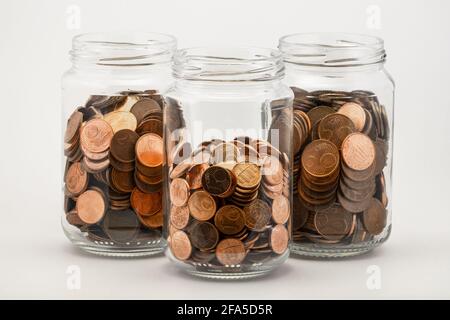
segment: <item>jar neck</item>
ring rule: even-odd
[[[138,71],[170,65],[176,45],[176,41],[174,37],[168,35],[151,33],[111,34],[107,33],[94,33],[90,34],[84,34],[74,37],[70,54],[74,69],[92,69],[109,71],[122,70],[134,70]]]
[[[191,48],[177,51],[174,58],[173,71],[174,77],[186,85],[196,85],[195,83],[222,85],[236,84],[243,85],[254,85],[267,82],[278,81],[284,76],[284,65],[281,53],[277,50],[257,48]]]

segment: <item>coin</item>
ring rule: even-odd
[[[246,253],[245,247],[241,240],[230,238],[228,239],[224,239],[218,243],[216,250],[216,256],[220,263],[224,265],[232,265],[230,266],[238,265],[245,259]]]
[[[110,239],[119,243],[126,243],[132,241],[137,237],[139,230],[139,221],[136,215],[132,210],[127,210],[117,211],[109,210],[105,216],[102,222],[102,228]]]
[[[333,206],[325,210],[316,213],[314,218],[314,222],[316,230],[320,234],[325,238],[329,240],[339,240],[345,237],[349,232],[352,226],[353,220],[353,215],[349,212],[345,210],[342,206],[338,205],[333,205]]]
[[[111,183],[113,187],[117,190],[121,192],[128,193],[132,192],[135,187],[135,181],[133,172],[123,172],[113,168],[111,171]]]
[[[211,166],[203,173],[202,178],[202,185],[205,190],[211,194],[220,197],[227,197],[234,190],[233,185],[233,178],[234,176],[230,170],[223,168],[219,166]]]
[[[268,156],[263,159],[262,174],[265,182],[271,185],[279,185],[283,180],[283,169],[282,165],[278,159],[276,157],[272,156]]]
[[[210,250],[216,247],[219,240],[219,234],[215,226],[208,222],[197,222],[193,227],[190,232],[190,239],[193,246],[200,250]]]
[[[319,139],[320,140],[315,140],[306,146],[303,152],[301,160],[303,169],[309,174],[315,177],[325,177],[333,173],[339,166],[339,152],[334,144],[327,140]]]
[[[132,131],[135,131],[137,126],[137,121],[135,116],[131,113],[127,111],[115,111],[109,113],[105,115],[103,119],[111,126],[115,134],[119,131],[124,129],[128,129]]]
[[[342,158],[345,164],[351,169],[357,171],[361,171],[366,170],[372,165],[375,160],[375,148],[373,143],[369,137],[363,134],[359,133],[353,133],[346,138],[342,144]]]
[[[141,215],[138,214],[138,217],[141,223],[146,227],[152,229],[161,228],[163,225],[164,216],[163,215],[163,210],[159,210],[157,213],[149,216]]]
[[[162,209],[162,194],[159,192],[149,193],[145,193],[138,189],[139,188],[134,188],[131,194],[130,200],[132,208],[139,214],[145,216],[150,216],[155,214]]]
[[[216,212],[216,203],[214,199],[211,195],[204,191],[195,191],[190,197],[188,203],[189,209],[191,214],[196,220],[201,221],[206,221],[212,218]]]
[[[180,230],[178,230],[171,235],[170,242],[170,247],[171,251],[176,258],[183,261],[188,259],[191,255],[192,251],[192,246],[190,241],[189,238],[186,233]]]
[[[142,165],[153,168],[161,166],[163,162],[163,142],[161,137],[155,134],[149,133],[140,137],[136,143],[135,150],[137,159]]]
[[[289,242],[289,233],[285,226],[282,224],[278,224],[272,229],[270,239],[270,245],[274,253],[279,254],[280,254],[284,253],[287,249]]]
[[[106,209],[105,200],[101,193],[97,191],[93,190],[87,190],[79,196],[76,202],[76,210],[80,219],[87,224],[94,224],[100,221],[103,217]]]
[[[153,133],[159,135],[161,138],[163,135],[163,125],[162,120],[158,119],[150,118],[142,121],[136,129],[136,133],[140,135],[142,135],[146,133]]]
[[[356,131],[357,131],[361,132],[363,129],[365,125],[366,121],[366,115],[363,108],[358,104],[353,102],[348,102],[341,106],[337,112],[346,116],[351,119],[355,127]]]
[[[161,108],[158,103],[154,100],[149,98],[143,98],[138,101],[131,107],[130,111],[135,117],[138,123],[140,124],[142,120],[153,113],[160,112],[161,112]]]
[[[121,162],[129,163],[135,161],[135,145],[139,138],[138,134],[131,130],[127,129],[123,129],[115,133],[111,141],[110,153],[112,154],[114,158]]]
[[[170,198],[172,202],[175,206],[182,206],[186,204],[189,198],[189,186],[185,179],[179,178],[172,180],[171,184],[170,185]]]
[[[379,200],[375,198],[371,198],[370,204],[367,210],[364,211],[363,216],[363,221],[365,229],[372,235],[377,235],[381,233],[384,229],[386,225],[387,221],[387,211],[383,205]]]
[[[74,111],[67,121],[67,124],[65,133],[64,142],[69,143],[78,138],[78,132],[81,126],[83,119],[83,115],[82,113],[78,111]]]
[[[91,119],[82,127],[80,135],[80,140],[82,145],[85,149],[94,153],[99,153],[104,151],[108,149],[110,145],[113,134],[113,130],[109,124],[105,121],[101,119]]]
[[[239,163],[233,167],[233,172],[236,177],[237,185],[241,188],[248,189],[252,189],[257,188],[261,180],[260,169],[256,164],[250,163]]]
[[[238,207],[233,205],[225,205],[218,210],[214,218],[214,222],[216,226],[219,231],[226,235],[233,235],[239,233],[245,226],[244,216],[244,212]]]
[[[239,154],[239,150],[238,149],[234,144],[230,143],[220,143],[212,150],[211,155],[211,160],[212,164],[217,164],[223,162],[232,161],[236,162]]]
[[[248,228],[255,231],[259,231],[264,229],[269,221],[272,215],[271,209],[269,205],[265,201],[258,199],[254,200],[254,201],[244,208],[244,212],[245,224]]]
[[[307,112],[307,116],[308,116],[311,122],[311,126],[312,128],[316,127],[321,120],[327,115],[335,113],[335,111],[331,108],[327,106],[319,106],[313,108]]]
[[[200,189],[202,186],[202,176],[205,171],[209,168],[208,164],[203,163],[201,164],[197,164],[191,167],[187,173],[186,178],[187,181],[190,187],[190,189]]]
[[[342,143],[347,136],[352,133],[356,131],[356,129],[351,119],[344,115],[338,113],[334,113],[328,115],[321,120],[318,126],[318,134],[320,139],[325,139],[330,141],[334,143],[339,150]]]
[[[348,211],[352,213],[359,213],[365,210],[370,207],[371,198],[369,197],[360,201],[352,201],[348,199],[344,196],[340,190],[337,193],[337,198],[339,202],[342,206],[344,208]]]
[[[188,224],[190,215],[188,206],[179,207],[175,206],[172,206],[170,214],[170,219],[171,223],[174,227],[178,229],[182,229],[186,227]]]
[[[86,171],[81,166],[80,162],[75,162],[69,166],[65,178],[66,187],[69,193],[73,196],[77,196],[84,192],[88,185],[88,175]]]
[[[290,214],[290,203],[288,198],[282,195],[273,200],[272,205],[272,219],[278,224],[284,224],[289,220]]]

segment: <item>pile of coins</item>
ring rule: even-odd
[[[203,265],[220,268],[224,266],[233,267],[263,262],[277,257],[286,252],[290,238],[288,227],[290,221],[289,158],[266,141],[244,137],[238,137],[231,141],[215,140],[202,142],[193,152],[189,144],[181,141],[169,152],[169,159],[179,159],[179,162],[169,161],[169,189],[170,204],[169,235],[168,239],[171,252],[176,259],[198,266]],[[183,146],[184,152],[180,152],[179,146]]]
[[[116,96],[91,96],[83,107],[77,108],[68,119],[66,128],[64,152],[67,158],[64,182],[66,219],[68,223],[77,227],[92,241],[103,244],[137,244],[147,240],[152,241],[159,240],[163,223],[162,200],[162,167],[163,163],[162,114],[163,99],[154,89],[142,92],[123,92]]]
[[[298,88],[292,88],[295,96],[294,103],[294,182],[294,186],[293,221],[293,243],[350,244],[370,241],[383,232],[387,223],[387,207],[388,203],[385,180],[383,171],[387,162],[390,130],[386,111],[372,92],[358,90],[350,92],[321,90],[311,92]]]

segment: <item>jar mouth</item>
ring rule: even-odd
[[[283,54],[285,62],[299,65],[310,66],[338,67],[359,66],[375,64],[384,62],[386,58],[386,54],[384,48],[384,41],[380,38],[374,36],[348,33],[299,33],[284,36],[280,38],[278,47]]]
[[[141,66],[158,64],[171,62],[176,45],[176,38],[170,35],[158,33],[142,32],[133,32],[131,33],[93,33],[81,34],[74,37],[72,43],[72,49],[70,53],[74,62],[90,62],[97,65],[110,66]]]
[[[232,82],[241,81],[268,81],[282,78],[284,75],[284,66],[281,52],[275,49],[248,47],[237,47],[233,48],[221,47],[214,47],[208,48],[202,47],[179,49],[174,56],[173,73],[174,77],[178,79],[204,81]]]

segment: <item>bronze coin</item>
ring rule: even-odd
[[[67,191],[73,196],[77,196],[84,192],[88,185],[88,175],[86,171],[81,166],[80,162],[76,162],[70,165],[65,176],[65,180]]]
[[[381,233],[384,229],[387,223],[387,211],[381,202],[377,198],[372,198],[368,209],[364,211],[363,216],[363,221],[365,229],[372,235],[377,235]]]
[[[163,222],[164,218],[163,214],[163,210],[161,209],[155,214],[148,216],[143,215],[139,215],[137,216],[142,224],[146,227],[151,229],[155,229],[160,228],[163,226]]]
[[[80,145],[80,148],[83,154],[88,158],[93,161],[100,162],[104,160],[108,157],[109,151],[110,150],[106,150],[102,152],[96,153],[91,152],[84,147],[86,146]]]
[[[357,171],[363,171],[368,169],[374,163],[375,159],[375,149],[374,145],[372,141],[367,135],[360,133],[353,133],[348,136],[342,143],[342,158],[345,164],[351,169]]]
[[[202,178],[202,185],[205,190],[211,194],[220,197],[228,196],[228,194],[233,185],[233,178],[234,176],[230,170],[223,168],[219,166],[211,166],[203,173]]]
[[[375,192],[375,183],[374,179],[371,179],[372,182],[369,184],[367,188],[360,189],[356,189],[348,187],[342,179],[341,179],[339,183],[339,187],[343,195],[348,199],[355,202],[362,201],[368,198],[373,196]]]
[[[220,143],[212,150],[211,155],[211,160],[212,164],[216,164],[229,161],[236,162],[239,155],[239,151],[237,147],[233,144],[231,143]]]
[[[135,187],[135,181],[133,172],[125,172],[119,171],[114,168],[111,171],[111,183],[112,185],[117,191],[125,193],[131,193]]]
[[[191,168],[193,164],[191,159],[189,158],[187,158],[180,163],[178,164],[171,170],[169,175],[171,179],[179,178],[186,174],[187,171]]]
[[[151,119],[146,119],[140,123],[136,130],[136,134],[142,135],[148,133],[152,133],[156,134],[161,137],[163,136],[163,124],[161,120],[160,119],[156,119],[150,118]]]
[[[232,205],[225,205],[218,210],[214,218],[214,222],[216,226],[219,231],[226,235],[233,235],[238,233],[243,230],[245,226],[244,213],[239,207]]]
[[[272,214],[270,206],[264,201],[259,199],[254,200],[254,201],[244,208],[245,225],[251,230],[260,231],[264,229],[270,221]]]
[[[329,240],[340,240],[344,238],[349,232],[352,226],[353,220],[353,215],[349,212],[345,210],[342,206],[336,204],[331,207],[325,210],[316,213],[314,219],[314,224],[317,231],[320,234],[325,238]]]
[[[383,173],[382,173],[375,178],[376,186],[376,190],[375,197],[380,200],[385,208],[388,206],[388,198],[386,188],[385,177]]]
[[[103,152],[110,147],[111,140],[113,136],[113,130],[109,124],[105,120],[96,118],[88,121],[81,129],[80,137],[80,141],[83,147],[87,150],[94,153],[98,153]]]
[[[116,133],[121,130],[126,129],[133,131],[135,131],[137,126],[137,121],[135,116],[131,113],[127,111],[115,111],[106,114],[103,119],[110,125],[114,132],[115,133]]]
[[[340,204],[348,211],[352,213],[358,213],[362,212],[367,209],[368,209],[371,203],[371,198],[369,197],[361,201],[352,201],[348,199],[344,196],[340,190],[337,193],[337,198]]]
[[[342,160],[342,167],[341,165],[342,171],[341,169],[342,176],[344,176],[350,180],[354,182],[361,182],[373,179],[375,171],[375,167],[376,165],[375,161],[365,170],[359,171],[350,169]]]
[[[159,104],[154,100],[149,98],[142,98],[134,104],[130,111],[135,117],[137,119],[137,123],[139,123],[140,124],[142,120],[153,113],[161,112],[161,108]]]
[[[212,218],[216,212],[216,203],[213,197],[208,193],[204,191],[195,191],[190,197],[188,203],[190,213],[196,220],[201,221],[206,221]]]
[[[193,246],[200,250],[204,250],[204,251],[213,249],[217,244],[219,240],[219,234],[215,226],[208,222],[197,222],[193,227],[190,232],[190,239]]]
[[[346,116],[350,119],[351,119],[355,127],[356,131],[357,131],[361,132],[364,128],[366,121],[366,114],[363,108],[359,104],[352,102],[348,102],[341,106],[337,112],[337,113],[342,114]]]
[[[232,265],[230,266],[239,265],[245,258],[246,254],[246,250],[244,245],[242,241],[232,238],[228,238],[230,239],[225,239],[219,242],[216,249],[216,256],[219,262],[224,265]]]
[[[82,123],[83,119],[83,115],[82,113],[78,111],[74,111],[69,118],[67,122],[67,124],[64,138],[64,142],[67,143],[73,142],[74,140],[78,139],[78,133]]]
[[[85,225],[85,223],[80,219],[76,210],[72,210],[68,212],[67,211],[66,218],[67,222],[72,225],[77,227],[81,227]]]
[[[251,163],[239,163],[235,165],[232,171],[236,177],[237,182],[237,186],[244,189],[252,189],[257,188],[261,180],[261,176],[259,167],[255,164]]]
[[[188,225],[190,216],[189,210],[188,206],[179,207],[175,206],[172,206],[170,214],[170,219],[171,223],[174,227],[178,229],[182,229],[186,227]]]
[[[86,157],[82,157],[81,164],[86,171],[90,173],[95,173],[100,172],[108,168],[109,164],[110,164],[109,159],[107,159],[100,161],[93,161]]]
[[[139,232],[139,221],[135,213],[131,210],[127,210],[117,211],[109,210],[105,216],[102,222],[102,227],[104,231],[110,239],[119,243],[126,243],[135,240]]]
[[[191,167],[187,173],[186,177],[186,181],[187,181],[190,187],[190,189],[194,190],[199,189],[202,187],[202,178],[203,174],[209,167],[209,165],[205,163],[201,163],[203,164],[197,164]]]
[[[115,158],[112,154],[113,153],[109,153],[109,157],[108,158],[111,166],[115,168],[120,171],[126,172],[130,172],[134,171],[135,167],[135,163],[134,162],[124,163],[126,162],[121,162]]]
[[[268,156],[264,158],[262,168],[262,174],[265,182],[271,185],[277,185],[283,182],[283,167],[281,163],[276,157],[272,156]]]
[[[190,191],[189,190],[189,186],[186,180],[185,180],[181,178],[178,178],[171,181],[170,186],[170,198],[172,202],[175,206],[184,206],[187,202],[189,198]]]
[[[162,194],[159,192],[149,193],[145,193],[138,189],[139,188],[134,188],[133,192],[132,192],[130,197],[131,205],[136,212],[140,215],[146,216],[150,216],[155,214],[162,209]]]
[[[309,210],[304,206],[302,202],[297,196],[293,197],[293,212],[292,223],[292,227],[294,231],[299,229],[303,227],[305,225],[309,215]]]
[[[339,152],[337,148],[334,144],[327,140],[320,139],[313,141],[305,147],[301,159],[301,163],[303,168],[306,172],[312,176],[317,177],[326,177],[330,175],[334,172],[339,168]]]
[[[103,217],[105,213],[106,207],[105,200],[102,194],[95,190],[87,190],[79,196],[76,202],[76,210],[80,219],[87,224],[94,224],[100,221]]]
[[[272,218],[276,224],[284,224],[289,220],[290,214],[290,203],[288,198],[282,195],[273,200],[272,205]]]
[[[112,139],[111,143],[110,152],[117,161],[128,163],[135,161],[135,147],[136,143],[139,138],[138,134],[131,130],[127,129],[123,129],[115,133]]]
[[[289,233],[285,226],[281,224],[278,224],[272,229],[270,237],[270,245],[274,253],[278,254],[282,254],[283,253],[287,250],[289,242]]]
[[[311,124],[311,128],[315,127],[325,116],[335,113],[334,109],[331,108],[327,106],[319,106],[314,108],[313,108],[307,112],[307,115],[310,120]]]
[[[173,233],[170,238],[170,242],[169,243],[172,254],[179,260],[183,261],[188,259],[191,255],[192,251],[192,246],[188,236],[187,235],[184,231],[178,230]]]
[[[336,113],[325,116],[319,123],[318,128],[319,138],[322,139],[328,140],[334,143],[337,148],[340,149],[343,141],[350,134],[356,131],[355,127],[351,119],[344,115]]]
[[[375,170],[374,174],[377,175],[381,173],[386,165],[387,161],[387,142],[382,140],[377,139],[374,143],[375,151]]]
[[[135,150],[137,159],[142,165],[153,168],[161,166],[163,162],[163,142],[161,137],[157,135],[152,133],[148,133],[140,137],[136,143]]]

